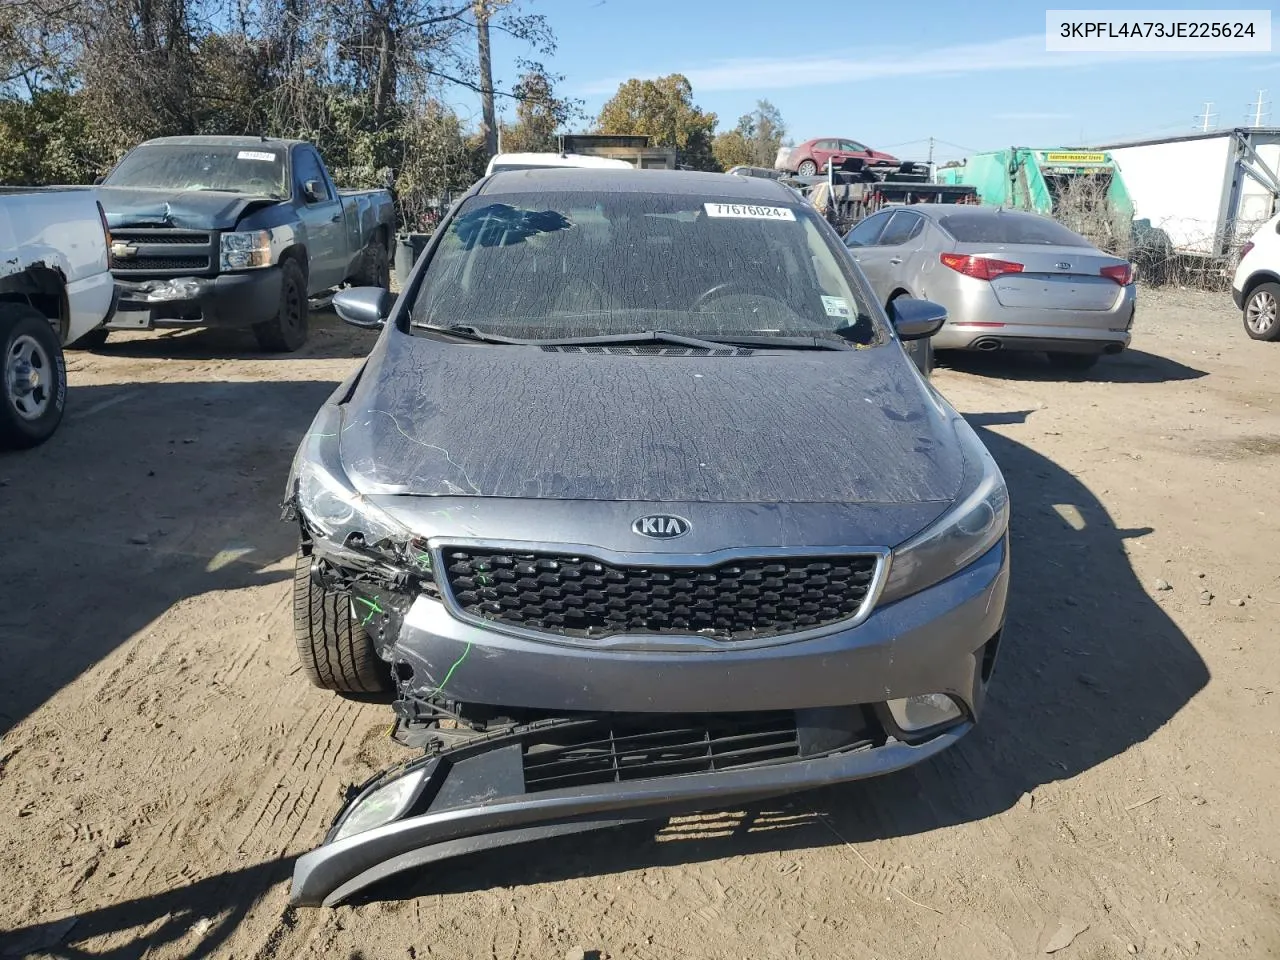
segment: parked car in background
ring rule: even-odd
[[[612,158],[564,153],[548,152],[544,153],[518,153],[498,154],[491,158],[486,169],[486,175],[497,172],[533,169],[560,168],[634,169],[633,165],[624,160]]]
[[[806,141],[791,148],[783,147],[779,149],[775,165],[781,171],[795,173],[802,177],[815,175],[824,171],[829,163],[833,161],[838,165],[847,159],[859,159],[878,164],[892,164],[901,162],[896,157],[873,149],[857,141],[841,138],[817,138]]]
[[[861,222],[846,235],[845,242],[883,305],[903,295],[929,299],[947,307],[948,320],[932,339],[933,349],[1044,351],[1054,365],[1075,370],[1090,369],[1103,354],[1119,353],[1129,345],[1136,301],[1132,264],[1092,247],[1084,238],[1048,218],[1028,212],[963,205],[921,204],[884,209]]]
[[[967,422],[910,366],[898,342],[933,333],[944,315],[936,304],[898,299],[886,316],[820,214],[772,181],[677,171],[547,170],[497,174],[477,184],[443,224],[398,301],[381,291],[343,290],[333,304],[348,322],[384,329],[364,366],[323,406],[296,455],[285,497],[300,536],[295,586],[296,638],[303,672],[321,687],[357,693],[385,690],[395,699],[396,737],[423,752],[370,782],[345,808],[322,845],[296,862],[291,899],[300,906],[337,903],[383,876],[462,852],[617,823],[709,809],[882,774],[921,762],[954,744],[980,718],[1003,630],[1008,582],[1008,494],[997,465]]]
[[[105,217],[94,190],[83,188],[0,188],[0,448],[32,447],[45,441],[55,432],[63,416],[67,392],[66,369],[62,349],[92,335],[111,315],[115,304],[113,280],[108,268],[109,239]]]
[[[103,181],[99,193],[112,231],[111,266],[122,292],[116,317],[94,338],[104,342],[109,330],[208,326],[252,328],[263,350],[286,352],[297,350],[307,341],[308,299],[348,282],[390,288],[390,249],[395,235],[394,203],[388,190],[338,190],[315,147],[302,141],[243,137],[192,136],[154,139],[131,149]]]
[[[1276,215],[1258,230],[1242,249],[1242,255],[1233,278],[1232,294],[1236,307],[1242,309],[1244,327],[1247,334],[1255,340],[1274,341],[1280,340],[1280,318],[1277,313],[1280,302],[1280,215]]]
[[[739,176],[754,177],[778,180],[784,175],[783,171],[761,167],[745,165],[739,165],[730,168],[726,173]]]

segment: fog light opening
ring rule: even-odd
[[[886,706],[895,723],[903,733],[911,735],[960,720],[963,715],[961,708],[948,694],[932,693],[886,701]]]
[[[989,682],[995,666],[1001,636],[1001,632],[997,631],[984,646],[982,653],[981,670],[981,678],[984,684]]]

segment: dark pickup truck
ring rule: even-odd
[[[152,139],[132,149],[101,183],[99,195],[112,233],[110,264],[121,298],[113,320],[94,334],[100,344],[111,330],[206,326],[252,328],[263,350],[291,353],[307,342],[308,299],[345,283],[389,287],[389,254],[395,231],[393,199],[387,190],[337,190],[315,147],[305,142],[247,137],[193,136]]]

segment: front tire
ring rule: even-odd
[[[1048,353],[1048,359],[1051,365],[1062,370],[1076,372],[1084,372],[1093,368],[1100,359],[1100,354],[1078,353]]]
[[[1244,304],[1243,311],[1243,321],[1246,333],[1254,340],[1274,342],[1280,338],[1280,316],[1277,311],[1280,306],[1280,285],[1271,281],[1257,285],[1250,293]]]
[[[254,326],[254,332],[261,348],[269,352],[293,352],[301,348],[307,341],[309,312],[306,279],[302,268],[296,260],[288,259],[281,264],[282,277],[280,301],[276,315],[271,319]]]
[[[67,391],[66,367],[58,335],[44,314],[25,304],[0,304],[0,449],[21,449],[34,447],[48,440],[56,430],[63,416]]]
[[[799,164],[797,170],[798,175],[804,177],[814,176],[817,172],[817,165],[812,159],[806,159]]]
[[[352,602],[349,593],[322,589],[311,577],[311,555],[300,547],[295,561],[294,600],[294,632],[300,665],[312,684],[325,690],[354,695],[383,693],[391,688],[389,667],[379,658],[368,634],[352,615]]]

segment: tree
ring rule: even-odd
[[[512,90],[513,96],[517,98],[516,123],[503,127],[502,148],[504,152],[550,152],[558,149],[557,134],[582,113],[578,101],[555,97],[553,82],[559,79],[550,77],[542,69],[530,69],[522,75]]]
[[[716,114],[701,111],[693,104],[691,83],[683,75],[673,74],[656,80],[630,79],[621,85],[615,95],[602,108],[596,123],[597,132],[607,134],[633,134],[648,135],[655,146],[675,147],[682,161],[696,169],[709,170],[719,169],[711,150],[712,136],[717,120]]]
[[[740,165],[772,167],[778,150],[786,135],[786,127],[778,109],[767,100],[759,100],[753,112],[740,117],[735,128],[717,135],[712,146],[713,153],[717,162],[725,169]]]

